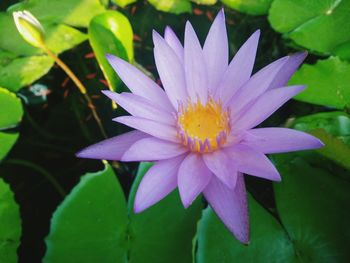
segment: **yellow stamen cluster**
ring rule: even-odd
[[[181,105],[178,116],[179,136],[181,139],[182,143],[192,151],[201,153],[214,151],[224,144],[230,131],[229,118],[229,112],[223,108],[221,103],[209,98],[206,104],[202,104],[199,100],[195,103],[189,103],[186,105]]]

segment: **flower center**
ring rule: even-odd
[[[195,103],[189,103],[185,106],[181,104],[178,115],[178,133],[182,143],[192,151],[201,153],[214,151],[224,144],[230,131],[229,118],[229,114],[227,110],[222,107],[221,103],[215,101],[210,97],[204,106],[199,100]]]

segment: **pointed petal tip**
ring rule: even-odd
[[[276,177],[271,178],[272,181],[277,182],[281,182],[282,180],[282,179],[279,173],[274,176]]]
[[[314,149],[318,149],[326,146],[325,143],[324,143],[320,140],[318,138],[317,142],[318,140],[317,144]]]
[[[112,54],[107,53],[106,55],[105,53],[105,57],[112,66],[112,64],[117,65],[115,64],[121,61],[125,61],[119,57]]]
[[[224,7],[222,7],[218,13],[216,17],[216,19],[221,19],[225,20],[225,16]]]
[[[281,64],[283,64],[287,62],[290,58],[290,56],[288,55],[286,56],[285,56],[277,60],[278,62],[279,60]]]
[[[169,33],[172,33],[173,31],[171,27],[167,25],[165,28],[164,33],[165,35]]]
[[[153,28],[152,32],[152,36],[154,44],[155,42],[160,40],[161,39],[162,39],[161,35],[155,30]]]
[[[105,54],[105,56],[107,60],[112,67],[115,71],[119,70],[119,69],[121,65],[120,63],[125,62],[126,62],[126,61],[117,56],[110,54],[106,53],[108,54]],[[117,73],[119,74],[118,71]]]
[[[180,190],[179,188],[179,194],[181,202],[182,203],[184,208],[186,209],[190,207],[195,200],[196,200],[198,196],[197,196],[193,199],[186,198],[185,199],[183,195],[181,195]],[[200,196],[200,193],[199,194]]]
[[[187,31],[187,35],[189,32],[190,31],[196,32],[195,31],[190,21],[188,20],[187,19],[185,26],[185,36]]]
[[[294,86],[285,87],[288,88],[294,89],[295,96],[300,93],[306,89],[306,85],[292,85]]]
[[[310,150],[314,150],[319,149],[326,146],[325,143],[324,143],[319,139],[316,137],[311,135],[313,139],[312,145],[310,145],[308,149]]]
[[[84,150],[85,149],[78,151],[80,152],[75,153],[75,156],[78,158],[84,158],[83,152]]]
[[[76,153],[75,152],[75,156],[78,158],[91,159],[96,159],[98,158],[93,158],[95,157],[91,156],[91,152],[89,151],[89,147],[87,147],[81,150]]]
[[[106,53],[105,56],[107,60],[109,60],[114,58],[117,57],[111,54],[107,53]]]
[[[239,242],[247,247],[250,243],[249,223],[247,221],[243,229],[240,229],[242,230],[237,232],[237,230],[231,229],[232,228],[224,223],[225,226]]]
[[[105,96],[109,97],[111,94],[115,94],[116,93],[110,90],[101,90],[101,94],[102,92]]]
[[[107,97],[111,100],[119,104],[119,102],[120,94],[116,92],[114,92],[110,90],[102,90],[101,92]]]
[[[179,194],[181,202],[182,203],[184,208],[186,209],[193,203],[195,199],[189,199],[190,196],[181,194],[182,191],[181,191],[179,187]],[[179,186],[179,183],[178,184]]]
[[[250,240],[248,239],[246,240],[242,240],[241,243],[246,246],[249,246],[250,244]]]
[[[306,51],[302,51],[294,53],[294,55],[299,56],[304,59],[308,56],[309,52],[308,54],[308,51],[304,50]]]
[[[301,52],[297,52],[289,55],[293,60],[293,61],[297,62],[298,60],[298,66],[305,60],[308,55],[308,51],[299,51]],[[294,70],[295,71],[297,68]]]
[[[138,214],[144,211],[146,209],[136,203],[136,201],[135,201],[133,209],[133,212],[136,214]]]
[[[186,209],[192,204],[192,200],[190,203],[187,199],[187,201],[182,199],[180,195],[180,197],[184,208]]]
[[[117,122],[119,122],[123,120],[125,118],[122,118],[126,116],[121,116],[119,117],[113,118],[112,121]]]
[[[260,37],[261,33],[261,31],[262,30],[258,29],[252,34],[251,35],[248,39],[253,39],[257,42],[259,42]]]
[[[275,182],[279,182],[282,181],[281,175],[280,174],[276,167],[272,164],[273,171],[271,172],[271,176],[267,179]]]

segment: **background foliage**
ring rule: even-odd
[[[349,262],[350,222],[350,120],[349,116],[350,90],[350,0],[193,0],[148,1],[124,0],[29,0],[22,2],[0,1],[0,240],[0,262],[160,262],[331,262]],[[111,118],[126,113],[101,95],[100,90],[108,88],[119,92],[126,89],[106,61],[104,54],[111,53],[131,62],[155,79],[158,78],[153,61],[151,33],[153,28],[162,33],[166,25],[171,25],[182,39],[186,19],[192,22],[202,43],[215,14],[225,5],[231,57],[250,34],[260,27],[262,34],[255,70],[286,54],[306,49],[310,54],[304,64],[291,79],[290,84],[307,84],[308,88],[267,120],[262,126],[284,126],[306,131],[320,138],[327,146],[316,151],[279,155],[271,157],[283,177],[282,183],[272,183],[259,178],[245,177],[248,189],[251,227],[251,244],[245,247],[234,239],[213,212],[200,198],[187,210],[183,209],[176,191],[153,207],[138,215],[133,214],[132,206],[136,189],[142,177],[151,164],[119,163],[76,159],[73,153],[102,138],[89,109],[74,85],[49,57],[25,42],[16,31],[11,13],[16,10],[29,10],[39,19],[45,28],[48,46],[66,62],[84,83],[110,137],[125,132],[125,128],[110,122]]]

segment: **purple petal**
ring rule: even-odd
[[[198,98],[204,103],[206,103],[208,94],[207,81],[207,71],[202,49],[198,39],[194,30],[191,24],[187,21],[185,30],[184,51],[184,65],[186,80],[187,92],[193,102],[196,102]]]
[[[157,68],[160,77],[164,88],[170,100],[175,108],[178,109],[178,101],[185,101],[187,97],[185,78],[184,70],[181,62],[176,54],[173,50],[157,32],[153,31],[154,51],[154,55]]]
[[[151,101],[156,104],[160,107],[170,112],[174,110],[163,89],[160,88],[157,84],[138,69],[132,65],[125,61],[119,58],[112,55],[106,55],[106,57],[113,68],[121,79],[130,90],[135,94],[145,98]]]
[[[249,103],[253,101],[265,92],[269,87],[276,75],[288,59],[288,57],[284,57],[268,65],[253,75],[251,79],[233,96],[230,102],[231,108],[231,115],[235,116]]]
[[[176,54],[181,62],[183,63],[184,61],[184,50],[182,45],[180,41],[173,30],[168,26],[165,29],[165,31],[164,38],[167,43],[173,50]]]
[[[220,99],[224,105],[228,103],[232,97],[249,79],[251,75],[254,65],[257,48],[260,34],[260,30],[257,30],[243,45],[238,51],[230,63],[216,92],[216,97]]]
[[[249,130],[247,133],[248,134],[244,140],[243,143],[248,146],[266,154],[288,152],[295,151],[312,149],[316,149],[324,146],[324,144],[317,138],[306,133],[299,131],[291,129],[283,128],[260,128],[258,129]]]
[[[270,116],[279,108],[285,103],[297,94],[304,90],[305,86],[289,86],[291,87],[286,87],[274,89],[268,91],[256,100],[256,101],[246,112],[241,115],[237,121],[233,119],[232,122],[235,128],[239,130],[247,130],[258,125]]]
[[[290,57],[287,62],[280,70],[271,84],[269,88],[269,89],[273,89],[282,87],[286,85],[294,73],[307,56],[309,54],[306,52],[299,52],[290,56]]]
[[[225,152],[226,151],[220,150],[218,150],[211,153],[208,153],[203,155],[203,159],[206,165],[225,185],[231,189],[234,189],[236,184],[237,176],[237,167]]]
[[[142,139],[134,143],[124,154],[121,159],[123,161],[151,161],[162,160],[172,158],[182,154],[188,151],[185,147],[180,144],[170,142],[161,140],[154,137]]]
[[[148,171],[144,176],[139,186],[135,197],[134,208],[134,213],[139,213],[156,203],[162,199],[176,188],[177,184],[177,178],[178,168],[184,158],[184,155],[171,159],[160,161],[154,164]]]
[[[262,153],[256,150],[245,145],[239,144],[240,145],[235,145],[226,149],[232,159],[236,161],[238,166],[238,171],[251,175],[275,181],[280,181],[281,179],[279,174],[276,168],[266,156]]]
[[[148,100],[144,98],[134,94],[125,92],[120,94],[107,90],[103,91],[103,93],[122,107],[131,114],[136,117],[141,117],[147,119],[153,120],[162,123],[175,126],[176,122],[174,116],[170,113],[159,108]]]
[[[76,154],[77,157],[84,158],[94,159],[109,160],[120,160],[123,155],[131,146],[133,144],[137,141],[151,136],[146,134],[139,131],[132,131],[115,137],[110,138],[90,146],[82,150]]]
[[[124,124],[128,126],[161,139],[170,141],[174,142],[178,142],[177,133],[176,128],[172,126],[167,125],[154,121],[142,118],[131,116],[123,116],[115,118],[112,120]]]
[[[228,64],[228,42],[225,22],[224,9],[221,10],[216,17],[210,29],[207,37],[204,44],[203,50],[204,58],[206,63],[208,74],[208,90],[213,94],[219,83],[223,75],[227,68]]]
[[[246,244],[249,242],[249,221],[248,214],[247,197],[243,175],[242,174],[238,174],[236,186],[234,190],[230,189],[218,179],[215,177],[213,177],[208,185],[204,190],[204,195],[210,205],[218,216],[223,222],[228,229],[232,232],[239,241]]]
[[[186,209],[190,205],[206,186],[209,182],[212,177],[211,173],[204,163],[200,155],[195,153],[189,153],[183,161],[179,168],[178,175],[178,186],[181,199],[184,206]]]

